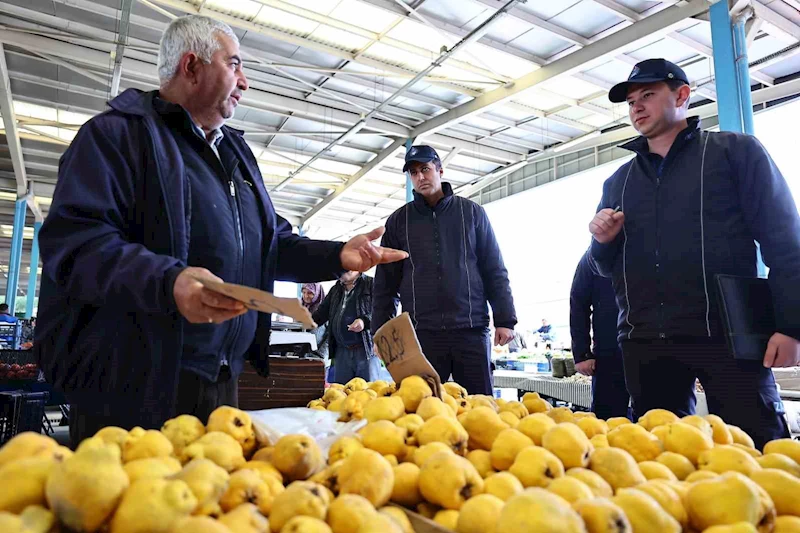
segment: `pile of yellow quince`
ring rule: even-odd
[[[800,442],[782,438],[766,445],[763,454],[755,449],[749,436],[715,416],[680,418],[665,410],[649,411],[635,425],[623,417],[601,421],[592,415],[552,407],[534,393],[527,393],[519,403],[470,394],[456,383],[444,384],[444,400],[437,398],[423,379],[413,376],[396,385],[355,379],[344,386],[334,385],[310,407],[337,411],[343,420],[367,420],[357,435],[343,436],[330,447],[327,462],[317,442],[305,435],[286,435],[274,443],[258,431],[247,413],[225,406],[214,411],[206,424],[186,414],[166,422],[160,431],[106,427],[72,453],[48,437],[31,433],[20,434],[0,449],[0,533],[96,532],[130,533],[414,533],[410,521],[398,505],[418,512],[459,533],[543,533],[800,532]]]

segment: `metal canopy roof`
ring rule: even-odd
[[[434,146],[445,161],[446,177],[461,194],[474,194],[484,186],[547,155],[597,145],[627,123],[627,110],[607,102],[609,86],[626,77],[633,63],[651,57],[665,57],[682,65],[693,81],[695,102],[716,100],[707,1],[589,0],[516,1],[494,0],[3,0],[0,4],[0,110],[4,119],[0,144],[0,265],[6,265],[15,198],[29,189],[45,215],[52,197],[59,158],[82,123],[103,109],[116,90],[157,88],[156,60],[159,36],[173,17],[198,12],[229,23],[240,37],[250,86],[230,124],[245,131],[278,212],[316,238],[341,239],[380,223],[405,201],[405,179],[401,172],[404,141],[410,137]],[[800,0],[738,0],[733,10],[751,9],[755,16],[748,23],[752,80],[757,89],[768,88],[800,71]]]

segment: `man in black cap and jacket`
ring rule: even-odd
[[[468,199],[454,195],[451,184],[440,181],[444,173],[439,156],[431,146],[411,146],[406,155],[404,168],[414,185],[414,200],[396,211],[388,218],[382,246],[393,245],[409,253],[409,259],[390,267],[378,266],[376,273],[373,300],[372,332],[374,332],[396,314],[398,300],[410,315],[425,354],[444,382],[451,376],[472,394],[491,394],[493,389],[490,367],[491,340],[489,334],[489,318],[487,300],[491,304],[495,328],[494,345],[506,345],[513,337],[513,329],[517,321],[507,273],[491,224],[483,208]]]
[[[699,378],[705,390],[710,412],[747,431],[759,447],[769,440],[789,436],[783,408],[770,367],[797,366],[800,362],[800,216],[783,176],[756,137],[728,132],[702,132],[698,117],[687,118],[691,92],[686,75],[678,66],[662,59],[650,59],[635,66],[628,80],[611,88],[610,101],[628,103],[631,122],[641,136],[622,146],[637,155],[606,181],[598,211],[589,228],[593,235],[592,256],[602,274],[612,277],[619,307],[619,338],[622,342],[626,378],[637,416],[653,408],[665,408],[683,416],[695,411],[695,378]],[[720,317],[715,276],[721,274],[749,277],[757,276],[756,240],[760,245],[769,273],[777,326],[764,354],[751,354],[753,359],[734,358],[727,349]]]
[[[572,343],[572,351],[576,369],[580,373],[592,377],[592,404],[591,409],[599,418],[628,417],[630,398],[626,386],[622,354],[617,337],[617,319],[619,313],[611,280],[600,275],[590,258],[588,250],[582,257],[576,269],[570,295],[570,331]]]

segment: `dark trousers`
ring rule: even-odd
[[[472,329],[440,330],[418,330],[417,333],[423,352],[439,375],[442,382],[447,382],[451,375],[453,380],[466,388],[469,394],[477,394],[492,395],[493,391],[492,373],[490,368],[491,348],[491,342],[488,329],[482,328]]]
[[[630,396],[626,387],[625,375],[622,355],[620,351],[616,354],[597,355],[595,361],[595,371],[592,377],[592,410],[599,418],[606,419],[614,417],[630,417],[629,405],[630,401]]]
[[[368,356],[362,343],[352,346],[336,346],[335,356],[332,365],[334,383],[345,384],[354,378],[359,377],[369,382],[378,380],[380,372],[380,362],[378,358],[373,355]]]
[[[176,408],[176,414],[190,414],[196,416],[205,424],[212,411],[223,405],[238,407],[238,381],[224,368],[217,383],[212,383],[192,372],[184,370],[180,372]],[[147,413],[137,411],[133,409],[129,412],[121,412],[117,409],[89,407],[71,403],[69,417],[70,446],[75,449],[81,441],[92,436],[103,427],[116,426],[129,430],[138,425],[146,429],[159,429],[163,421],[152,421]]]
[[[663,408],[682,416],[695,413],[695,378],[699,379],[705,391],[709,412],[720,416],[726,423],[738,426],[750,435],[759,449],[768,441],[789,436],[783,408],[771,370],[763,367],[761,361],[734,360],[724,344],[695,344],[664,341],[623,343],[624,362],[627,385],[633,401],[634,416],[638,418],[650,409]]]

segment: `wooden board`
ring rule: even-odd
[[[316,359],[305,359],[289,357],[270,357],[270,376],[266,378],[260,377],[249,363],[245,363],[245,367],[238,380],[239,388],[239,408],[245,410],[257,410],[274,408],[297,407],[304,407],[312,400],[320,398],[324,394],[325,378],[325,370],[323,361]]]

